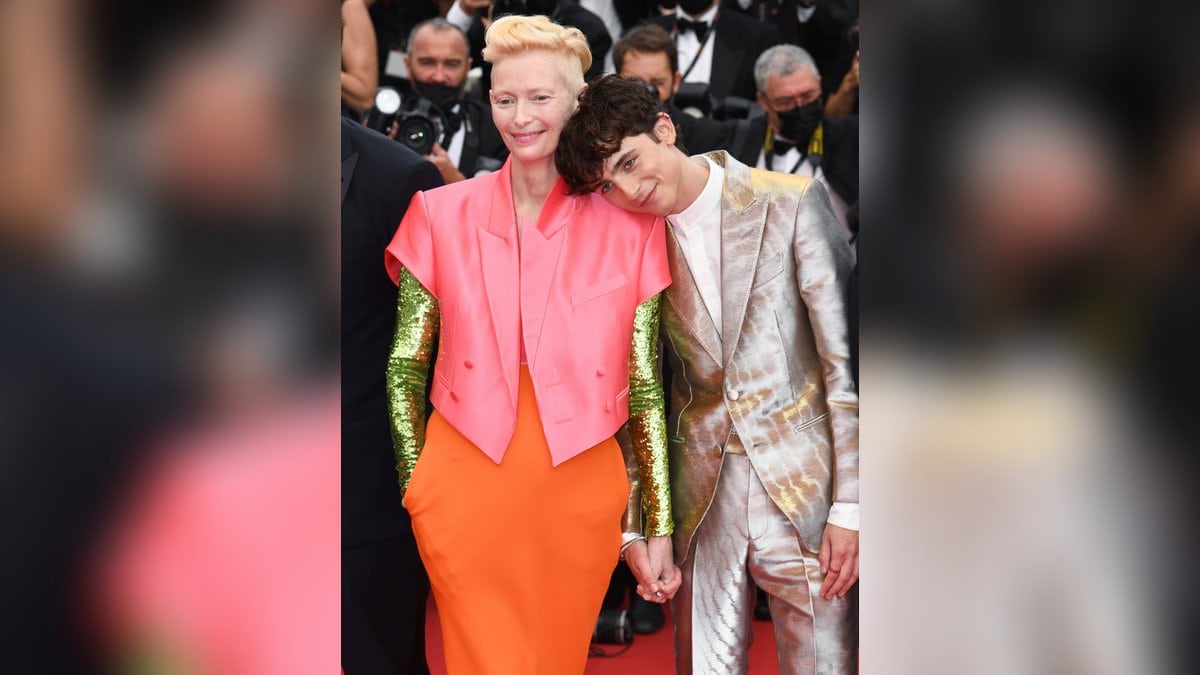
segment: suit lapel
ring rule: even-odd
[[[527,340],[527,355],[532,365],[536,363],[550,295],[558,269],[558,261],[568,234],[567,225],[571,223],[579,200],[568,194],[565,182],[561,177],[555,184],[541,210],[536,227],[526,232],[522,243],[521,258],[520,262],[528,303],[522,305],[522,318],[529,330],[522,330],[523,339]]]
[[[685,260],[683,252],[672,227],[668,225],[668,262],[672,283],[667,289],[666,296],[668,301],[682,319],[688,329],[696,338],[715,363],[722,364],[721,339],[704,302],[690,269]]]
[[[519,352],[517,315],[513,310],[519,303],[519,262],[511,187],[511,166],[509,161],[502,168],[493,184],[489,211],[481,224],[478,239],[481,269],[479,278],[487,297],[494,337],[509,393],[512,409],[516,410]]]
[[[766,200],[757,200],[751,183],[749,167],[728,156],[723,150],[707,155],[726,168],[721,206],[721,263],[723,364],[727,367],[739,340],[762,241],[766,218]]]
[[[341,203],[345,200],[358,159],[358,154],[355,150],[352,135],[346,127],[347,122],[343,122],[341,142],[341,148],[343,155],[341,167]]]

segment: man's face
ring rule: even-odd
[[[624,56],[619,75],[639,78],[657,88],[660,101],[666,103],[671,100],[677,90],[681,77],[681,73],[671,70],[667,54],[662,52],[649,52],[627,51]]]
[[[405,56],[405,63],[411,79],[420,84],[441,84],[460,88],[464,87],[471,64],[465,41],[457,30],[437,30],[427,27],[422,29],[414,36],[409,54]]]
[[[679,212],[683,206],[678,204],[681,176],[681,162],[688,159],[674,149],[675,127],[666,113],[660,113],[654,128],[658,141],[649,134],[626,137],[618,150],[604,161],[602,179],[595,191],[611,204],[628,211],[664,216]]]
[[[757,92],[757,100],[766,112],[769,123],[777,134],[780,130],[779,113],[785,113],[798,107],[810,103],[821,96],[820,79],[808,68],[799,68],[788,75],[771,74],[767,76],[765,91]]]

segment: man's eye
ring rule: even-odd
[[[606,194],[610,191],[612,187],[612,183],[606,181],[599,186],[597,191],[602,194]]]

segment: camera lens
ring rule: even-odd
[[[401,123],[396,138],[419,155],[427,155],[431,153],[436,140],[437,133],[433,123],[426,117],[406,117]]]

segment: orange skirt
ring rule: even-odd
[[[611,438],[553,468],[527,368],[522,364],[515,434],[498,466],[435,412],[428,423],[425,446],[413,473],[405,499],[422,559],[427,569],[441,622],[448,675],[567,675],[585,670],[589,643],[607,586],[619,556],[622,516],[630,490],[621,451]]]

